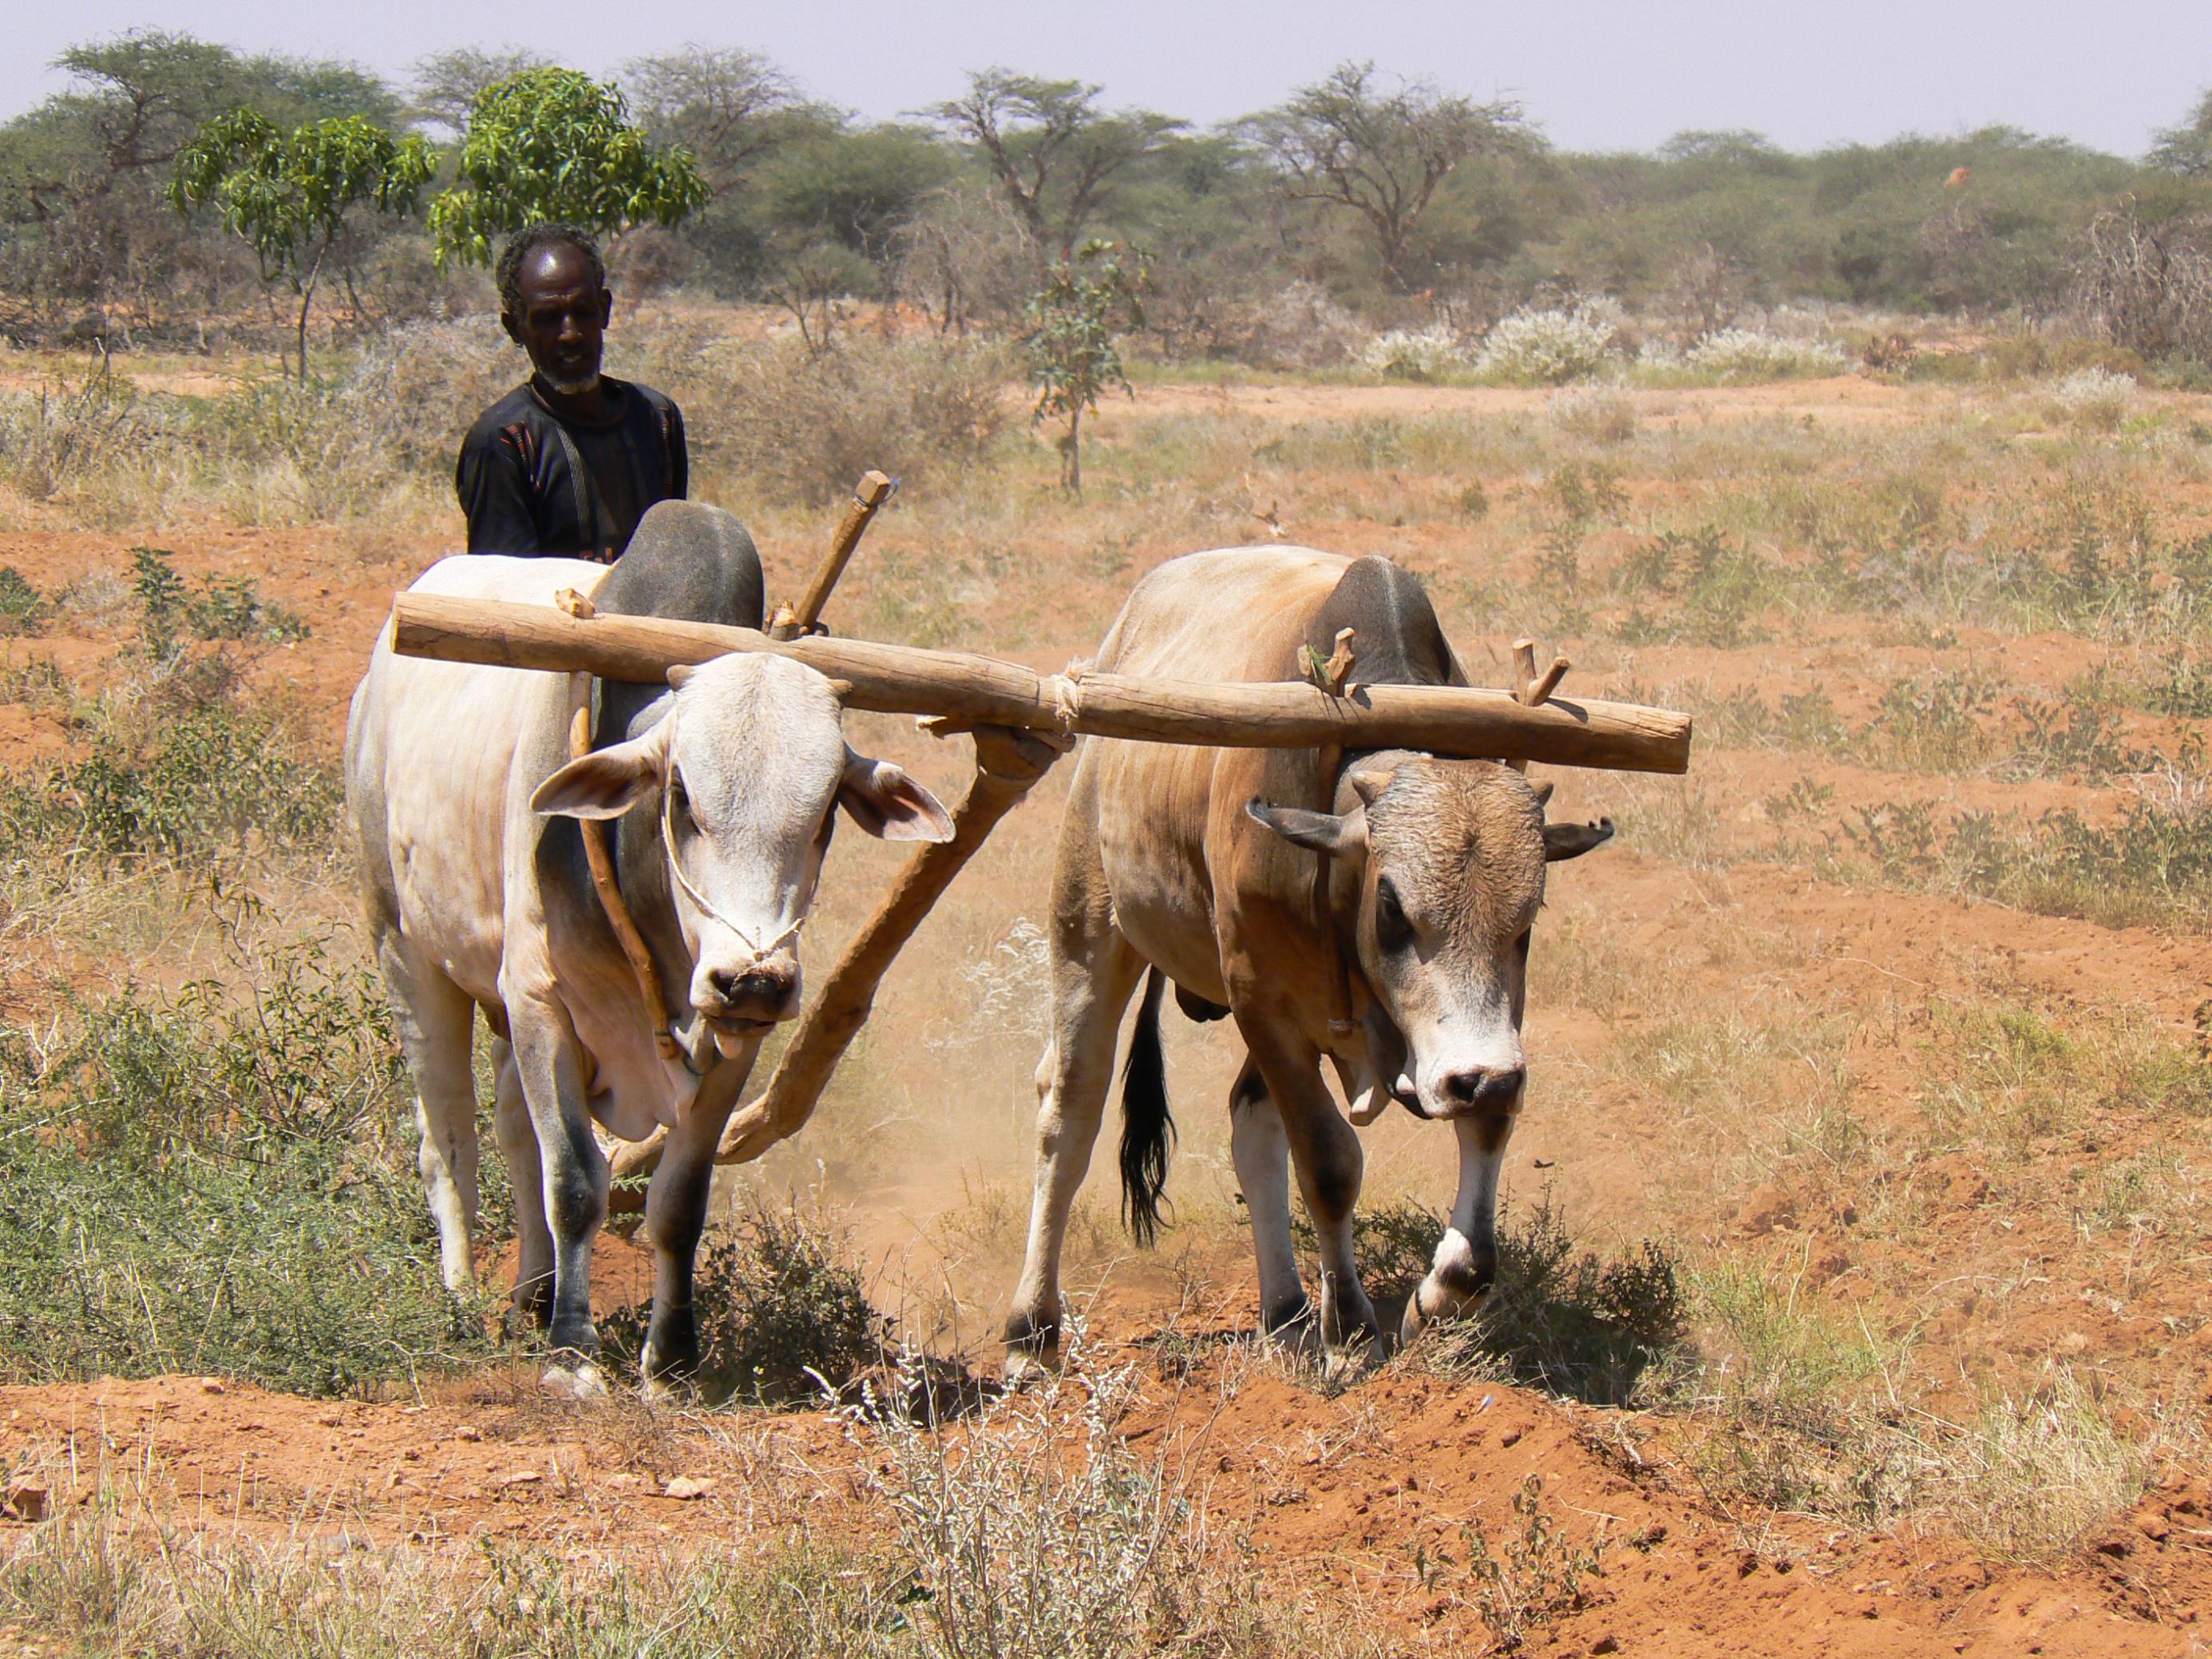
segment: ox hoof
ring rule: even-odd
[[[1323,1340],[1318,1321],[1310,1314],[1264,1327],[1260,1334],[1260,1344],[1264,1350],[1296,1359],[1325,1363],[1329,1346]]]
[[[1408,1297],[1399,1324],[1398,1344],[1401,1348],[1410,1346],[1433,1321],[1421,1312],[1418,1286],[1415,1293]]]
[[[1056,1347],[1042,1351],[1027,1347],[1009,1348],[1006,1352],[1003,1367],[1003,1381],[1009,1390],[1020,1391],[1047,1385],[1055,1380],[1060,1371],[1060,1356]]]
[[[542,1383],[546,1391],[557,1396],[582,1402],[606,1400],[611,1392],[605,1376],[595,1362],[586,1361],[573,1365],[550,1364],[543,1374]]]
[[[673,1406],[687,1405],[696,1399],[696,1389],[689,1378],[672,1375],[641,1376],[637,1391],[639,1397],[649,1404]]]
[[[1381,1322],[1370,1301],[1363,1292],[1355,1289],[1325,1301],[1320,1327],[1330,1347],[1352,1350],[1379,1346],[1384,1339]]]
[[[1316,1361],[1320,1384],[1326,1390],[1346,1389],[1364,1380],[1384,1363],[1377,1344],[1363,1342],[1348,1348],[1327,1352]]]

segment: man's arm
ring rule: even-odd
[[[537,554],[542,551],[522,458],[503,431],[495,429],[487,434],[472,433],[464,441],[456,470],[456,492],[467,521],[466,550],[471,553]]]

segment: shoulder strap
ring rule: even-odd
[[[556,417],[551,422],[559,438],[572,480],[580,523],[589,544],[588,556],[597,562],[610,563],[613,556],[613,527],[606,513],[600,493],[567,425]]]

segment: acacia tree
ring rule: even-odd
[[[1029,382],[1037,393],[1032,423],[1056,416],[1066,419],[1067,428],[1060,441],[1062,486],[1079,495],[1081,490],[1081,421],[1085,411],[1095,411],[1100,395],[1116,387],[1134,395],[1115,341],[1117,336],[1145,326],[1140,297],[1146,275],[1141,254],[1125,263],[1123,250],[1112,243],[1093,239],[1070,258],[1056,263],[1027,309],[1031,328],[1025,339]]]
[[[411,70],[410,112],[416,119],[435,124],[457,137],[465,131],[473,101],[489,86],[526,70],[549,67],[549,60],[531,49],[515,47],[492,52],[477,47],[459,47],[416,59]]]
[[[654,138],[688,149],[714,197],[724,196],[739,186],[754,164],[786,136],[802,105],[787,76],[766,58],[739,48],[713,50],[690,46],[675,53],[633,59],[621,66],[621,80],[635,99],[641,125]]]
[[[1353,212],[1365,221],[1372,234],[1382,275],[1389,287],[1403,289],[1410,242],[1443,180],[1463,162],[1477,155],[1508,153],[1530,143],[1522,109],[1510,100],[1482,104],[1419,82],[1401,82],[1393,91],[1380,88],[1372,62],[1340,64],[1321,82],[1297,90],[1288,103],[1249,122],[1247,129],[1283,168],[1287,195]]]
[[[490,264],[493,238],[540,221],[556,220],[581,225],[609,236],[647,222],[672,227],[706,202],[710,191],[689,151],[679,146],[657,146],[631,121],[621,92],[577,71],[544,67],[526,70],[487,87],[471,104],[454,185],[433,200],[428,219],[437,263]]]
[[[2185,121],[2172,127],[2160,130],[2154,135],[2156,142],[2147,158],[2151,166],[2191,179],[2212,178],[2212,90],[2200,94]]]
[[[300,125],[286,135],[256,111],[240,107],[206,123],[177,155],[170,198],[182,214],[215,206],[227,228],[252,243],[265,283],[283,278],[298,301],[295,339],[298,374],[306,381],[307,319],[325,269],[346,227],[348,211],[362,206],[392,216],[413,212],[418,191],[434,173],[435,161],[426,143],[416,135],[402,139],[362,116],[339,117]]]
[[[181,33],[143,30],[70,47],[53,61],[72,84],[0,126],[0,282],[40,313],[70,301],[125,305],[125,329],[132,313],[152,324],[161,310],[189,303],[196,285],[214,306],[233,260],[214,256],[173,210],[169,192],[176,156],[205,122],[236,106],[254,106],[282,125],[355,113],[392,125],[398,104],[374,77],[343,64],[263,56],[252,57]]]
[[[976,146],[1038,249],[1066,264],[1075,258],[1077,239],[1109,201],[1116,175],[1156,150],[1186,123],[1151,112],[1134,109],[1111,115],[1096,106],[1101,87],[1073,81],[1050,81],[995,68],[972,73],[967,93],[926,112],[936,122]]]

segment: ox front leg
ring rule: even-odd
[[[1291,1053],[1264,1019],[1249,1019],[1240,1012],[1239,1023],[1280,1118],[1298,1177],[1302,1195],[1318,1236],[1322,1338],[1334,1346],[1380,1341],[1382,1334],[1374,1308],[1359,1281],[1353,1243],[1354,1215],[1364,1175],[1364,1154],[1358,1135],[1338,1109],[1321,1076],[1317,1052]]]
[[[1480,1304],[1495,1281],[1498,1262],[1495,1228],[1497,1190],[1505,1151],[1516,1119],[1510,1112],[1463,1117],[1454,1121],[1461,1161],[1458,1188],[1449,1226],[1435,1251],[1431,1268],[1407,1301],[1401,1323],[1401,1341],[1410,1341],[1435,1320],[1461,1316]]]
[[[547,1336],[556,1369],[548,1382],[562,1382],[572,1367],[578,1393],[603,1393],[605,1385],[596,1364],[599,1344],[590,1309],[590,1264],[592,1244],[605,1219],[610,1171],[592,1131],[574,1038],[564,1016],[555,1007],[525,1007],[512,997],[508,1001],[514,1057],[538,1150],[541,1170],[540,1196],[552,1247],[553,1285]]]
[[[717,1066],[669,1135],[647,1194],[646,1231],[655,1255],[655,1289],[649,1326],[641,1360],[641,1385],[649,1398],[662,1395],[696,1376],[701,1360],[694,1279],[696,1250],[707,1221],[718,1141],[751,1066],[750,1053]]]
[[[1059,1363],[1061,1316],[1060,1261],[1072,1205],[1089,1168],[1111,1079],[1120,1019],[1142,968],[1134,952],[1118,935],[1095,941],[1085,958],[1056,963],[1054,1030],[1036,1075],[1040,1100],[1033,1203],[1024,1263],[1005,1327],[1007,1378],[1016,1382]]]

